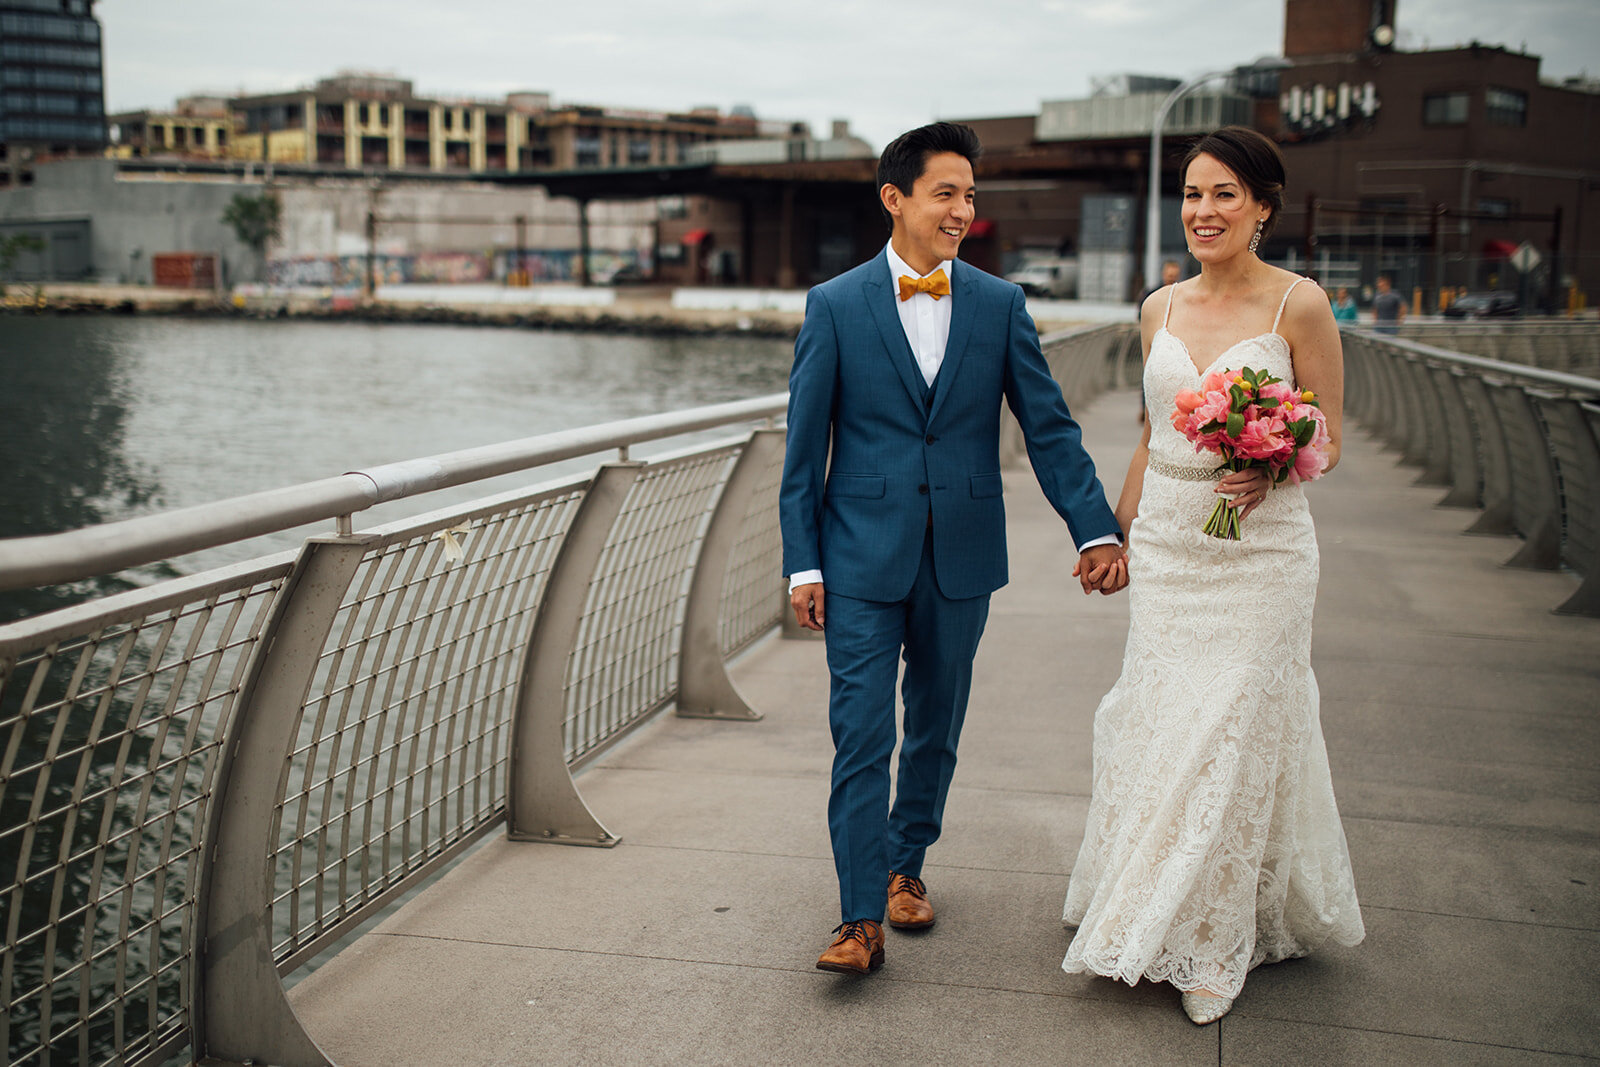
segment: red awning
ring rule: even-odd
[[[1517,242],[1498,239],[1491,239],[1486,241],[1483,247],[1483,252],[1486,257],[1492,259],[1507,259],[1520,248]]]
[[[699,228],[687,232],[681,239],[681,243],[686,246],[691,246],[698,245],[705,241],[709,235],[709,231],[703,228]]]
[[[992,235],[995,227],[993,220],[985,219],[976,219],[970,226],[966,236],[976,238],[983,238]]]

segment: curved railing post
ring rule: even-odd
[[[1441,404],[1441,412],[1449,439],[1448,458],[1448,474],[1449,492],[1439,502],[1439,506],[1475,508],[1479,505],[1482,474],[1467,403],[1460,390],[1459,383],[1464,376],[1460,370],[1436,365],[1429,369]]]
[[[1483,375],[1468,375],[1458,381],[1458,386],[1472,416],[1482,467],[1482,513],[1464,532],[1492,536],[1513,535],[1517,531],[1513,520],[1511,464],[1506,434],[1491,394],[1489,383]]]
[[[677,714],[682,717],[754,721],[762,718],[740,695],[730,679],[722,649],[720,613],[730,560],[757,484],[785,443],[786,430],[764,429],[753,432],[725,482],[700,547],[687,598],[680,645]]]
[[[1553,571],[1560,565],[1561,511],[1554,460],[1527,389],[1516,384],[1506,383],[1491,387],[1490,393],[1501,419],[1515,476],[1512,480],[1512,515],[1518,531],[1525,539],[1523,547],[1505,562],[1507,566]]]
[[[1600,617],[1600,442],[1593,427],[1600,426],[1600,409],[1571,397],[1549,396],[1534,392],[1533,397],[1560,468],[1566,522],[1561,550],[1562,559],[1583,578],[1578,591],[1553,610],[1558,614],[1574,614]]]
[[[336,614],[372,537],[314,538],[307,542],[276,604],[243,687],[233,729],[222,758],[216,792],[198,869],[203,872],[199,927],[196,1033],[205,1057],[230,1062],[270,1063],[284,1067],[322,1067],[332,1062],[302,1027],[286,996],[274,959],[272,920],[276,818],[302,708]]]
[[[514,840],[611,847],[620,841],[592,814],[576,788],[566,759],[564,736],[566,675],[591,581],[611,531],[643,464],[635,462],[603,464],[582,500],[553,563],[524,661],[513,723],[509,777],[508,836]]]

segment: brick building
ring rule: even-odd
[[[1425,308],[1436,304],[1439,287],[1520,289],[1528,298],[1559,303],[1569,282],[1593,295],[1600,287],[1600,84],[1541,80],[1539,58],[1488,45],[1410,53],[1389,50],[1396,8],[1390,0],[1286,0],[1285,54],[1294,66],[1282,73],[1276,117],[1263,128],[1279,138],[1288,164],[1292,200],[1272,248],[1279,255],[1308,254],[1326,284],[1371,284],[1379,270],[1393,274],[1403,290],[1422,290]],[[1508,257],[1526,244],[1540,262],[1529,272],[1516,271]]]

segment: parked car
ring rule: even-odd
[[[594,272],[591,280],[596,284],[606,286],[619,286],[649,283],[650,279],[637,264],[628,263],[609,269],[603,268]]]
[[[1075,294],[1077,286],[1077,262],[1071,259],[1035,260],[1026,262],[1005,276],[1005,280],[1010,281],[1020,286],[1027,295],[1055,298],[1066,298]]]
[[[1515,316],[1521,313],[1520,304],[1515,294],[1508,292],[1486,292],[1482,293],[1469,293],[1458,298],[1444,310],[1443,315],[1448,318],[1474,318]]]

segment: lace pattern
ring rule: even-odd
[[[1239,542],[1210,538],[1202,528],[1216,500],[1212,481],[1161,473],[1165,469],[1215,467],[1212,454],[1198,454],[1166,418],[1179,390],[1196,388],[1201,377],[1183,343],[1163,327],[1154,338],[1143,381],[1151,417],[1151,461],[1131,537],[1130,627],[1122,674],[1096,710],[1093,748],[1094,776],[1089,818],[1064,907],[1064,923],[1078,927],[1062,966],[1134,983],[1143,978],[1235,997],[1255,965],[1304,955],[1329,939],[1351,946],[1364,936],[1343,830],[1337,813],[1318,713],[1318,692],[1310,661],[1312,613],[1318,578],[1317,542],[1304,493],[1299,486],[1280,485],[1244,520]],[[1293,384],[1293,365],[1287,341],[1274,332],[1238,343],[1207,368],[1264,368]]]

